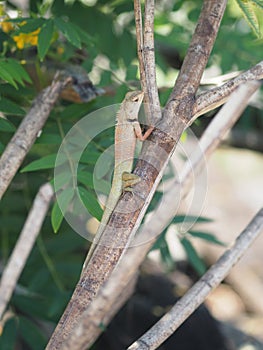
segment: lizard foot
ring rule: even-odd
[[[123,172],[122,177],[122,187],[123,191],[133,192],[132,186],[136,184],[141,181],[141,178],[137,175],[127,172]]]

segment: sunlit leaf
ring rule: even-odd
[[[251,0],[252,3],[262,9],[263,9],[263,0]]]
[[[255,11],[255,7],[253,6],[253,2],[249,0],[236,0],[236,1],[240,8],[246,20],[254,32],[259,38],[260,36],[260,28],[257,16]]]

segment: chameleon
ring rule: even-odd
[[[146,140],[153,130],[152,126],[143,134],[138,119],[139,111],[145,94],[141,91],[129,91],[126,95],[116,115],[115,138],[114,170],[112,184],[101,221],[93,242],[83,266],[83,270],[85,269],[95,249],[98,244],[111,215],[123,191],[132,191],[131,186],[139,182],[141,177],[131,173],[133,164],[136,141],[138,139],[142,141]]]

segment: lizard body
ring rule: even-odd
[[[113,177],[111,190],[108,198],[102,218],[93,243],[90,249],[82,269],[84,270],[94,251],[99,242],[105,228],[123,190],[126,191],[130,191],[132,185],[140,181],[139,177],[133,174],[130,174],[132,169],[133,164],[136,141],[137,138],[142,141],[146,139],[150,134],[154,128],[149,128],[143,136],[138,119],[139,110],[143,100],[144,93],[140,91],[133,91],[127,93],[124,100],[121,105],[116,117],[115,136],[115,160]]]

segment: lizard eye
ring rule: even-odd
[[[136,96],[133,100],[134,102],[138,102],[139,100],[138,96],[137,98]]]

